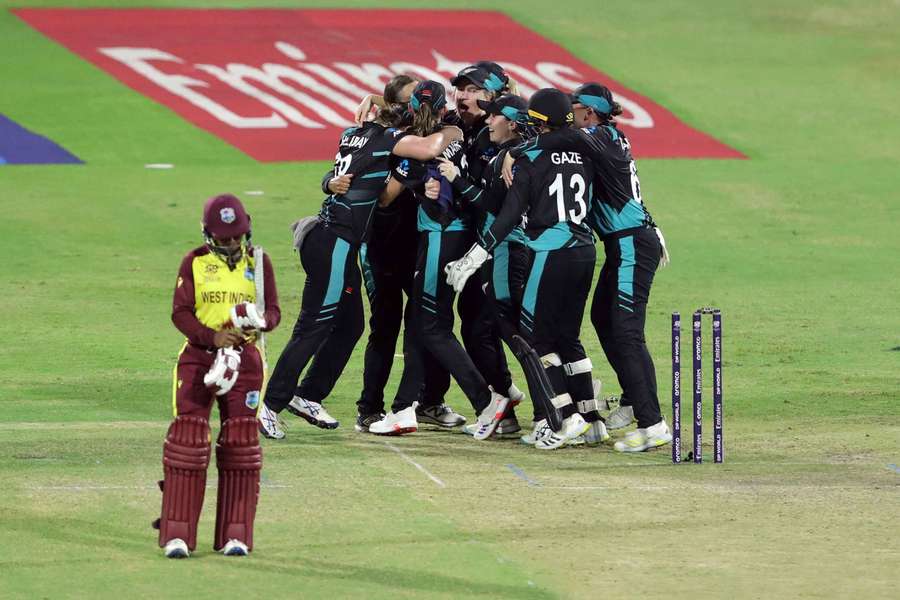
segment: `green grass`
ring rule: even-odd
[[[585,597],[665,593],[671,597],[891,597],[896,584],[899,473],[888,465],[900,463],[900,336],[896,175],[900,161],[900,36],[896,2],[646,2],[603,5],[581,1],[555,12],[532,0],[509,3],[458,2],[457,7],[498,8],[750,158],[744,161],[643,160],[640,164],[645,200],[665,232],[675,263],[658,274],[648,315],[647,338],[656,359],[664,408],[669,394],[669,313],[714,303],[724,309],[727,464],[672,467],[666,451],[624,458],[603,447],[537,454],[511,442],[475,443],[458,435],[429,432],[388,442],[442,480],[440,488],[379,439],[360,437],[350,427],[361,380],[361,346],[328,404],[344,425],[333,433],[292,422],[286,441],[267,444],[255,553],[248,561],[227,561],[210,553],[215,491],[209,489],[196,560],[174,564],[160,558],[149,523],[158,512],[161,441],[169,418],[170,374],[181,337],[168,320],[179,257],[200,242],[197,223],[203,198],[218,192],[263,189],[264,197],[243,197],[254,218],[254,235],[274,257],[286,323],[268,339],[275,354],[287,341],[303,277],[290,250],[287,223],[317,208],[322,164],[258,164],[44,38],[7,12],[0,12],[0,112],[59,142],[87,162],[84,166],[0,167],[0,232],[8,339],[0,360],[0,477],[7,485],[0,501],[0,539],[5,540],[0,596],[36,597],[246,593],[338,597]],[[609,393],[617,389],[588,322],[582,336]],[[154,3],[158,6],[242,6],[224,1]],[[318,2],[316,6],[405,6],[388,2]],[[172,171],[146,171],[146,162],[173,162]],[[459,409],[467,404],[455,387],[448,400]],[[539,485],[529,485],[506,465],[514,465]],[[18,1],[0,7],[59,4]]]

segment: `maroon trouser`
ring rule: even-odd
[[[179,356],[175,377],[174,399],[175,419],[169,428],[163,450],[164,480],[161,484],[163,495],[159,541],[161,547],[174,538],[182,538],[193,552],[196,546],[196,532],[206,487],[206,471],[209,463],[211,434],[209,427],[209,419],[214,399],[218,400],[222,428],[217,442],[216,453],[219,480],[214,548],[219,551],[230,538],[239,540],[253,549],[253,525],[259,491],[259,480],[262,458],[255,415],[259,404],[263,375],[261,358],[255,346],[249,345],[241,348],[241,363],[237,380],[231,390],[223,396],[215,396],[204,386],[203,379],[215,357],[215,353],[188,344]]]

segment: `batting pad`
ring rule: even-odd
[[[210,429],[206,418],[193,416],[178,416],[170,426],[164,445],[163,453],[164,479],[161,486],[163,493],[161,516],[159,524],[159,544],[161,548],[169,541],[175,538],[183,539],[192,552],[196,546],[197,526],[204,498],[206,481],[206,473],[210,458]]]
[[[262,464],[262,452],[258,438],[257,422],[255,417],[236,417],[228,419],[224,422],[218,439],[216,451],[217,465],[219,474],[214,549],[220,551],[230,539],[236,539],[247,545],[248,549],[253,550],[253,527],[259,492],[260,473]]]

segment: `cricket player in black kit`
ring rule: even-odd
[[[595,125],[587,128],[561,130],[536,139],[528,151],[578,151],[588,158],[594,169],[593,193],[589,221],[603,240],[606,257],[591,308],[591,319],[608,360],[616,373],[623,392],[631,406],[622,409],[633,410],[638,422],[637,430],[627,434],[624,440],[616,442],[615,449],[624,452],[637,452],[669,443],[672,437],[660,413],[654,364],[647,348],[644,336],[646,308],[655,271],[667,256],[662,236],[643,203],[637,171],[626,136],[616,127],[612,119],[621,109],[606,86],[592,83],[579,86],[571,96],[579,112],[589,110],[597,116]]]
[[[384,418],[384,391],[392,368],[401,326],[409,327],[412,316],[412,287],[418,241],[417,220],[417,201],[411,192],[404,190],[390,206],[378,206],[374,212],[371,239],[360,246],[360,264],[370,308],[369,333],[364,355],[363,388],[357,403],[358,412],[355,430],[367,433],[370,425]],[[427,352],[425,356],[424,389],[416,410],[418,421],[450,429],[465,424],[466,419],[444,404],[443,399],[450,386],[450,374]],[[405,75],[397,75],[387,83],[380,103],[382,111],[393,111],[403,115],[404,123],[409,120],[408,101],[418,81]],[[407,377],[402,379],[398,394],[405,395],[416,384]],[[404,336],[404,355],[412,351],[408,342],[414,335]],[[323,181],[323,187],[327,185],[331,177],[330,171]],[[404,294],[407,299],[404,309]]]
[[[549,400],[563,419],[557,432],[544,422],[539,429],[535,445],[538,449],[555,449],[592,428],[578,412],[573,398],[593,399],[590,372],[582,373],[583,377],[566,377],[565,364],[571,369],[589,362],[579,339],[582,318],[591,283],[596,257],[592,233],[583,221],[587,214],[592,173],[587,163],[578,152],[544,152],[533,149],[516,162],[514,180],[498,216],[483,237],[463,258],[448,267],[448,282],[457,289],[487,260],[488,256],[522,220],[526,244],[531,252],[531,266],[521,303],[519,331],[537,353],[556,394]],[[543,132],[570,126],[573,119],[571,103],[566,95],[554,89],[542,89],[531,97],[527,113]]]
[[[470,357],[453,334],[453,305],[456,295],[440,275],[444,266],[463,255],[472,239],[470,223],[458,208],[449,183],[444,181],[438,198],[434,201],[425,197],[421,190],[426,180],[440,178],[436,162],[428,165],[418,161],[394,159],[391,175],[394,180],[389,186],[387,196],[403,187],[413,190],[419,200],[418,229],[420,233],[416,273],[413,284],[415,308],[413,332],[420,334],[421,343],[457,381],[478,415],[475,438],[481,440],[491,435],[504,415],[510,399],[491,390]],[[441,127],[440,120],[445,111],[446,98],[443,86],[433,80],[419,83],[410,100],[410,107],[415,115],[410,130],[421,135]],[[371,433],[397,434],[415,431],[418,425],[411,398],[403,402],[398,398],[383,421],[373,424],[368,428]],[[441,155],[461,169],[465,167],[462,142],[453,142]],[[405,361],[404,370],[423,369],[420,352],[410,352]]]
[[[459,123],[465,134],[465,165],[469,181],[480,182],[487,167],[500,150],[492,139],[488,125],[489,114],[484,110],[483,103],[490,102],[501,94],[510,92],[510,85],[515,85],[501,66],[492,61],[480,61],[464,68],[450,81],[455,88],[457,111],[444,120]],[[514,400],[514,405],[524,400],[525,396],[514,384],[500,339],[501,335],[492,309],[486,301],[483,280],[476,278],[460,292],[457,306],[461,321],[460,331],[463,343],[472,360],[492,389]],[[515,436],[520,430],[513,407],[496,430],[497,436]],[[468,214],[469,218],[476,223],[481,215]],[[465,428],[470,434],[478,425],[474,424]],[[479,212],[464,205],[466,213]]]
[[[506,94],[492,101],[477,100],[477,104],[488,116],[484,133],[488,134],[491,159],[481,171],[481,178],[476,180],[471,171],[466,175],[448,161],[441,159],[440,172],[450,182],[463,207],[473,216],[475,233],[480,239],[494,221],[506,196],[507,189],[501,177],[499,154],[522,142],[521,133],[530,134],[536,130],[528,123],[527,102],[519,96]],[[479,291],[480,314],[473,327],[477,334],[487,338],[499,335],[511,347],[512,336],[518,333],[518,309],[527,274],[528,260],[523,231],[517,227],[509,237],[498,244],[493,253],[493,259],[483,265],[481,275],[468,282],[465,290],[474,289]],[[521,429],[515,414],[511,410],[498,426],[494,436],[500,437],[517,436]]]
[[[441,122],[458,126],[463,130],[465,138],[461,160],[475,182],[479,181],[483,170],[497,152],[497,146],[491,141],[486,121],[487,115],[477,103],[491,100],[514,84],[500,65],[489,61],[482,61],[463,68],[451,81],[455,88],[456,111],[444,113]],[[512,382],[512,378],[500,340],[499,332],[485,299],[480,281],[475,281],[459,294],[457,307],[461,322],[460,331],[464,346],[472,361],[492,389],[514,400],[515,405],[526,397]],[[426,362],[426,385],[421,404],[417,407],[417,415],[422,421],[447,427],[458,423],[442,403],[442,399],[449,386],[449,378],[427,357]],[[500,435],[514,434],[520,430],[513,410],[511,406],[503,423],[497,428]],[[357,111],[357,118],[361,118],[370,111],[373,104],[384,105],[386,99],[374,96],[366,96]],[[368,359],[375,358],[375,351],[367,353],[367,365],[377,363]],[[367,381],[366,402],[372,395],[367,390],[374,388]],[[377,277],[378,271],[373,268],[372,273]],[[478,426],[474,423],[467,430]]]
[[[339,423],[324,410],[320,400],[310,400],[296,394],[298,377],[311,359],[315,357],[312,371],[324,379],[315,385],[323,399],[333,388],[364,329],[359,270],[357,260],[360,245],[368,240],[375,207],[387,181],[389,156],[393,153],[422,160],[432,159],[451,143],[462,138],[457,128],[448,128],[427,137],[405,136],[393,126],[399,122],[399,116],[387,111],[379,120],[348,129],[342,134],[334,168],[335,178],[350,176],[346,190],[327,197],[315,222],[298,244],[302,264],[307,276],[301,303],[301,310],[290,339],[279,358],[268,384],[265,401],[259,418],[264,435],[283,438],[274,415],[287,407],[289,411],[322,428],[335,428]]]

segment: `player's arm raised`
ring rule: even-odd
[[[453,142],[463,139],[463,133],[458,127],[448,126],[426,137],[407,135],[398,140],[393,149],[393,155],[424,161],[432,160],[438,156]]]

